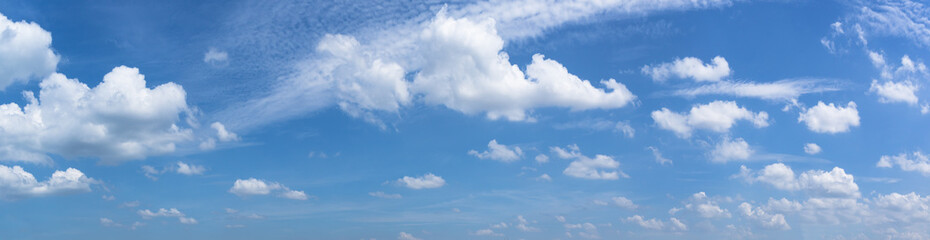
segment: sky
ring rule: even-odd
[[[628,0],[348,1],[46,1],[0,0],[0,239],[800,239],[930,239],[930,124],[930,96],[924,86],[930,83],[930,3],[907,0],[857,1]]]

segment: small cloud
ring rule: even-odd
[[[219,50],[215,48],[211,47],[204,55],[203,61],[206,63],[216,67],[222,67],[228,65],[228,59],[229,61],[228,53],[224,51]]]

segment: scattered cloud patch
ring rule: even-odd
[[[716,56],[709,62],[705,64],[702,60],[694,57],[679,58],[669,63],[663,63],[652,66],[647,65],[641,69],[643,73],[649,76],[656,82],[663,82],[672,77],[681,79],[690,78],[698,82],[716,82],[730,75],[731,72],[727,61],[722,57]]]
[[[489,159],[504,162],[512,162],[520,160],[522,158],[523,154],[522,150],[518,147],[509,147],[506,145],[498,144],[496,140],[491,140],[488,144],[488,150],[481,152],[474,150],[470,150],[468,154],[475,156],[481,159]]]
[[[913,172],[917,172],[925,176],[930,176],[930,159],[924,154],[918,151],[910,154],[904,153],[892,156],[885,155],[881,156],[880,160],[875,165],[880,168],[893,168],[896,166],[903,171]]]
[[[837,133],[848,132],[851,127],[859,126],[860,122],[859,112],[855,103],[851,101],[845,107],[841,106],[837,106],[832,103],[828,105],[820,101],[817,105],[806,110],[800,113],[798,120],[799,123],[804,122],[810,131],[821,133],[828,133],[833,134]]]
[[[397,183],[405,187],[412,189],[427,189],[438,188],[444,186],[446,182],[442,177],[430,173],[419,177],[415,177],[405,176],[397,180]]]
[[[25,171],[22,167],[18,166],[9,167],[4,165],[0,165],[0,199],[9,200],[16,200],[35,197],[41,197],[55,195],[62,195],[91,192],[91,185],[101,183],[93,178],[88,177],[82,172],[73,168],[69,168],[64,171],[56,170],[48,180],[39,182],[31,173]]]
[[[616,180],[621,177],[626,178],[630,178],[626,173],[618,170],[620,163],[609,156],[599,154],[592,158],[583,155],[577,145],[569,145],[568,150],[558,147],[551,147],[551,150],[557,154],[560,158],[573,160],[562,173],[571,177],[596,180]]]
[[[814,143],[808,143],[804,145],[804,152],[810,155],[814,155],[820,153],[822,150],[820,146]]]
[[[675,132],[678,137],[685,138],[689,138],[695,129],[704,129],[720,133],[727,132],[738,120],[744,120],[752,122],[758,128],[769,126],[768,119],[768,114],[764,111],[755,113],[743,107],[739,107],[735,102],[729,101],[715,101],[706,104],[693,106],[689,113],[677,113],[665,108],[659,110],[653,111],[651,115],[653,119],[660,128]]]
[[[268,195],[274,192],[278,197],[296,200],[307,200],[309,197],[302,191],[292,190],[282,184],[275,182],[270,182],[253,178],[247,179],[237,179],[234,183],[233,187],[227,191],[240,197],[244,197],[252,195]]]

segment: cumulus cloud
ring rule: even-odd
[[[179,161],[178,163],[177,161],[177,167],[176,171],[178,174],[189,175],[199,175],[204,173],[202,172],[207,171],[205,167],[199,165],[187,164]]]
[[[717,144],[714,149],[710,152],[711,160],[718,163],[725,163],[731,161],[740,161],[749,159],[754,152],[750,147],[746,141],[741,138],[734,139],[732,140],[727,137]]]
[[[558,147],[551,147],[551,150],[560,158],[573,160],[563,172],[565,175],[577,178],[600,180],[616,180],[622,177],[629,178],[628,174],[618,170],[620,163],[609,156],[599,154],[592,158],[583,155],[577,145],[569,145],[568,150]]]
[[[874,207],[880,215],[876,220],[880,222],[888,222],[909,223],[917,221],[924,222],[930,222],[930,197],[924,196],[912,192],[907,194],[893,193],[876,196],[872,201]]]
[[[739,107],[734,101],[717,101],[693,106],[689,113],[681,113],[673,112],[667,108],[663,108],[652,112],[651,115],[653,119],[660,128],[675,132],[678,137],[685,138],[689,138],[695,129],[704,129],[716,132],[726,132],[739,120],[744,120],[752,122],[758,128],[769,126],[768,119],[768,114],[763,111],[755,113],[743,107]]]
[[[494,232],[492,229],[482,229],[474,232],[473,234],[477,236],[504,236],[503,234]]]
[[[549,161],[549,157],[547,155],[543,154],[538,154],[534,159],[537,163],[541,164],[546,163]]]
[[[270,182],[253,178],[247,179],[237,179],[234,183],[233,187],[228,190],[228,192],[236,195],[242,197],[253,195],[267,195],[275,192],[278,197],[296,200],[307,200],[308,196],[302,191],[292,190],[282,184],[275,182]]]
[[[687,231],[688,229],[687,225],[686,225],[676,218],[670,218],[668,224],[664,221],[653,218],[647,220],[643,217],[639,215],[635,215],[621,220],[624,222],[637,224],[641,227],[648,229],[656,230],[660,230],[667,229],[673,231]]]
[[[29,103],[21,108],[17,103],[0,104],[0,158],[17,161],[32,162],[46,162],[51,161],[46,154],[55,154],[67,157],[97,157],[104,163],[114,163],[174,152],[177,144],[191,139],[191,130],[182,128],[177,125],[180,115],[190,111],[185,99],[186,93],[179,85],[170,82],[151,88],[147,88],[145,79],[138,69],[120,66],[104,76],[103,81],[93,89],[75,79],[69,79],[58,73],[50,75],[39,84],[40,91],[37,99],[32,92],[23,92]]]
[[[146,209],[142,210],[138,210],[137,213],[144,219],[149,219],[159,217],[177,217],[180,223],[185,224],[197,224],[198,222],[193,218],[186,217],[186,215],[175,208],[166,209],[161,207],[159,210],[154,212],[150,210]]]
[[[808,143],[804,145],[804,152],[808,154],[813,155],[820,153],[822,150],[820,146],[814,143]]]
[[[760,207],[753,207],[750,203],[744,202],[739,205],[740,214],[745,217],[752,220],[763,227],[772,229],[789,230],[791,229],[785,218],[784,214],[774,214],[767,212]]]
[[[429,173],[427,174],[419,177],[415,177],[405,176],[397,180],[397,183],[405,187],[412,189],[427,189],[438,188],[444,186],[446,182],[442,177]]]
[[[816,197],[831,198],[846,198],[855,199],[861,196],[858,185],[855,183],[853,175],[846,173],[844,169],[835,166],[831,171],[817,170],[810,170],[803,173],[796,178],[793,169],[782,163],[775,163],[765,167],[762,171],[754,172],[745,166],[741,166],[741,172],[734,177],[741,178],[750,183],[757,182],[761,182],[769,184],[778,189],[790,191],[803,190],[812,196]]]
[[[909,81],[897,82],[887,81],[883,83],[879,84],[877,80],[873,80],[870,87],[869,91],[879,95],[879,102],[886,103],[902,102],[913,105],[917,104],[918,98],[916,92],[919,88],[919,86]]]
[[[820,101],[817,105],[806,110],[800,113],[798,120],[799,123],[804,122],[809,130],[819,133],[828,133],[832,134],[844,132],[848,132],[851,127],[859,126],[860,122],[860,118],[858,113],[857,106],[854,102],[850,101],[846,107],[841,106],[837,106],[832,103],[828,105]]]
[[[692,210],[698,213],[698,215],[704,218],[729,218],[733,215],[726,209],[721,208],[717,202],[717,201],[708,197],[705,192],[699,192],[692,195],[689,200],[690,202],[685,205],[686,209]]]
[[[491,140],[488,144],[488,150],[481,152],[474,150],[470,150],[468,154],[475,156],[481,159],[489,159],[504,162],[513,162],[521,159],[523,155],[522,150],[518,147],[509,147],[506,145],[498,144],[496,140]]]
[[[17,82],[26,82],[32,79],[41,79],[55,72],[60,58],[51,48],[52,39],[51,34],[36,23],[23,21],[15,22],[8,18],[4,15],[0,13],[0,44],[0,64],[0,90],[4,89],[10,85]]]
[[[612,201],[616,206],[632,210],[638,208],[639,206],[635,204],[629,199],[625,197],[620,196],[611,198]]]
[[[679,58],[670,63],[663,63],[652,66],[645,66],[641,69],[644,74],[648,75],[655,81],[662,82],[672,77],[681,78],[679,79],[690,78],[699,82],[709,81],[712,82],[718,81],[730,75],[730,70],[728,62],[722,57],[716,56],[710,62],[706,64],[698,58],[692,57]]]
[[[507,54],[502,51],[505,42],[497,33],[494,20],[489,19],[479,22],[475,22],[466,18],[459,19],[449,18],[441,11],[420,35],[423,46],[422,52],[426,64],[414,78],[412,90],[423,95],[423,101],[432,104],[438,104],[468,114],[484,113],[490,119],[504,118],[511,121],[534,120],[526,113],[530,109],[544,107],[565,107],[575,111],[591,109],[612,109],[626,106],[636,98],[624,85],[612,79],[600,82],[608,91],[594,86],[588,81],[580,79],[555,60],[547,59],[541,54],[534,55],[525,73],[511,63]]]
[[[892,156],[883,155],[877,163],[876,166],[882,168],[893,168],[897,165],[902,171],[917,172],[925,176],[930,176],[930,160],[927,156],[920,152],[914,152],[910,154],[904,153]]]
[[[0,165],[0,199],[11,200],[15,200],[34,197],[40,197],[54,195],[60,195],[82,193],[91,191],[90,185],[99,183],[99,181],[85,176],[83,172],[73,168],[69,168],[64,171],[55,170],[48,180],[40,182],[30,173],[25,171],[22,167],[18,166],[9,167],[4,165]]]

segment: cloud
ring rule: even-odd
[[[751,98],[757,98],[767,100],[782,100],[787,101],[795,99],[804,94],[837,91],[841,88],[834,86],[829,86],[822,83],[826,80],[812,79],[786,79],[767,83],[724,81],[720,81],[715,83],[702,85],[697,87],[682,89],[674,91],[674,95],[692,98],[703,95],[726,95]]]
[[[493,230],[489,229],[482,229],[474,232],[473,234],[477,236],[504,236],[503,234],[494,232]]]
[[[902,171],[917,172],[925,176],[930,176],[930,160],[927,156],[920,152],[914,152],[911,154],[903,153],[893,156],[883,155],[876,164],[877,167],[884,168],[893,168],[896,164]]]
[[[804,145],[804,152],[808,154],[813,155],[820,153],[822,150],[820,146],[814,143],[808,143]]]
[[[245,197],[251,195],[267,195],[276,192],[278,197],[296,200],[307,200],[308,196],[302,191],[292,190],[282,184],[275,182],[266,182],[266,181],[253,178],[247,179],[238,179],[234,182],[234,186],[227,191],[241,197]]]
[[[568,150],[558,147],[551,147],[551,150],[557,154],[560,158],[573,160],[563,172],[565,175],[577,178],[597,180],[616,180],[620,177],[629,178],[628,174],[618,170],[620,163],[609,156],[599,154],[592,158],[583,155],[577,145],[570,145]]]
[[[651,146],[647,147],[652,153],[655,159],[655,161],[661,165],[666,165],[666,164],[670,165],[674,163],[671,160],[666,158],[662,156],[661,152],[655,147]]]
[[[502,118],[512,121],[533,121],[526,111],[542,107],[565,107],[575,111],[593,109],[612,109],[624,107],[637,98],[624,85],[612,79],[600,82],[610,92],[595,87],[589,82],[569,73],[563,65],[540,54],[533,55],[531,64],[526,66],[526,73],[511,63],[507,54],[502,51],[505,42],[497,33],[494,20],[488,19],[480,22],[464,19],[449,18],[441,11],[420,35],[422,44],[421,54],[426,63],[414,78],[412,88],[416,92],[421,94],[426,103],[443,106],[468,114],[484,113],[490,119],[494,120]]]
[[[815,170],[806,171],[796,178],[793,169],[782,163],[775,163],[765,167],[764,169],[758,172],[753,172],[751,169],[741,166],[741,173],[733,177],[741,178],[750,183],[757,182],[763,182],[769,184],[778,189],[790,191],[803,190],[812,196],[816,197],[833,198],[846,198],[855,199],[861,196],[858,185],[855,183],[853,175],[846,173],[844,169],[835,166],[831,171]]]
[[[215,66],[226,66],[228,63],[229,57],[227,52],[219,50],[215,48],[211,47],[204,55],[203,61],[208,64]]]
[[[879,95],[879,102],[884,103],[888,103],[903,102],[912,105],[916,105],[918,101],[918,98],[915,93],[919,88],[919,86],[909,81],[897,82],[887,81],[881,84],[879,84],[877,80],[873,80],[870,87],[869,92],[873,92]]]
[[[698,213],[698,215],[704,218],[731,218],[731,213],[726,209],[721,208],[715,200],[708,198],[705,192],[700,192],[693,194],[689,200],[690,202],[685,205],[686,209],[692,210]]]
[[[405,176],[397,180],[398,183],[408,188],[413,189],[427,189],[438,188],[444,186],[446,182],[442,177],[429,173],[427,174],[419,177],[413,177]]]
[[[22,167],[18,166],[9,167],[4,165],[0,165],[0,199],[9,200],[16,200],[34,197],[40,197],[54,195],[63,195],[90,192],[91,190],[90,185],[101,183],[99,181],[85,176],[83,172],[73,168],[69,168],[64,171],[55,170],[48,180],[40,182],[30,173],[25,171]]]
[[[518,222],[515,226],[515,228],[523,232],[539,232],[540,230],[541,229],[535,227],[529,226],[529,221],[522,216],[523,215],[518,215],[517,218]]]
[[[625,137],[630,138],[634,138],[636,130],[626,121],[613,121],[602,119],[586,119],[584,120],[578,121],[559,124],[553,126],[557,129],[587,129],[599,131],[612,131],[616,133],[622,133]]]
[[[115,164],[126,160],[141,159],[151,155],[159,155],[174,152],[178,143],[188,141],[192,136],[191,130],[182,128],[177,125],[180,115],[190,111],[185,99],[186,94],[180,85],[169,82],[150,89],[146,87],[146,81],[138,69],[120,66],[105,75],[102,82],[93,88],[56,72],[39,83],[40,91],[37,99],[32,92],[23,92],[29,103],[22,108],[15,103],[0,105],[0,154],[5,159],[28,162],[45,163],[51,161],[46,154],[55,154],[71,158],[80,157],[100,158],[103,163]]]
[[[400,232],[398,238],[398,240],[422,240],[420,239],[415,237],[411,234],[404,232]]]
[[[541,164],[546,163],[549,161],[549,157],[547,155],[543,154],[538,154],[534,159],[537,163]]]
[[[551,176],[550,176],[547,174],[543,174],[536,178],[534,178],[538,181],[540,181],[551,182],[552,180]]]
[[[0,42],[4,43],[0,45],[0,91],[14,83],[20,82],[23,83],[33,79],[41,79],[55,72],[60,58],[51,48],[52,39],[51,34],[36,23],[23,21],[15,22],[0,13]]]
[[[619,196],[618,197],[614,197],[611,199],[615,205],[624,208],[632,210],[637,209],[639,206],[635,204],[630,200],[625,197]]]
[[[634,223],[642,227],[647,229],[658,230],[667,229],[673,231],[687,231],[688,227],[678,219],[673,217],[669,219],[669,223],[653,218],[647,220],[643,217],[639,215],[635,215],[621,220],[624,222],[630,223]]]
[[[872,201],[874,206],[880,217],[875,218],[880,222],[894,222],[901,223],[924,222],[930,221],[930,197],[924,196],[912,192],[907,194],[893,193],[885,195],[877,195]]]
[[[740,213],[745,217],[754,221],[762,226],[766,228],[784,230],[791,230],[790,225],[786,222],[784,214],[772,214],[766,211],[759,207],[754,208],[750,203],[744,202],[739,205]]]
[[[675,132],[678,137],[685,138],[689,138],[695,129],[704,129],[721,133],[726,132],[739,120],[751,121],[758,128],[769,126],[768,119],[768,114],[764,111],[756,113],[750,111],[743,107],[739,107],[735,102],[718,100],[706,104],[693,106],[688,114],[673,112],[666,108],[654,111],[651,115],[653,119],[660,128]]]
[[[202,173],[207,170],[205,167],[199,165],[187,164],[179,161],[178,163],[177,161],[177,167],[176,171],[178,174],[189,175],[197,175],[204,174]]]
[[[883,35],[902,37],[906,38],[924,47],[930,47],[930,22],[926,21],[926,16],[930,13],[930,9],[924,3],[905,0],[899,1],[888,1],[868,2],[865,6],[861,6],[860,11],[855,18],[870,29],[872,33]]]
[[[739,161],[748,160],[749,158],[755,152],[750,147],[746,141],[741,138],[734,139],[732,141],[727,137],[717,144],[715,148],[710,152],[711,160],[717,163],[725,163],[731,161]]]
[[[181,212],[175,208],[166,209],[161,207],[158,211],[154,212],[150,210],[146,209],[142,210],[138,210],[137,213],[144,219],[149,219],[159,217],[177,217],[180,223],[185,224],[197,224],[198,222],[193,218],[186,217],[184,213]]]
[[[386,199],[401,199],[402,197],[402,195],[398,194],[388,194],[381,191],[376,191],[378,192],[369,192],[369,195],[375,197]]]
[[[679,79],[690,78],[699,82],[706,82],[704,81],[714,82],[718,81],[730,75],[730,70],[728,62],[722,57],[716,56],[710,62],[706,64],[700,59],[693,57],[679,58],[670,63],[663,63],[652,66],[645,66],[641,69],[643,73],[650,76],[654,81],[663,82],[671,77],[681,78]]]
[[[504,162],[513,162],[521,159],[523,155],[522,150],[518,147],[509,147],[506,145],[498,144],[496,140],[491,140],[488,144],[488,150],[479,153],[478,151],[474,150],[470,150],[467,154],[475,156],[481,159],[489,159]]]
[[[809,130],[819,133],[828,133],[832,134],[844,132],[848,132],[851,127],[859,126],[860,122],[860,118],[858,112],[855,102],[850,101],[846,107],[836,106],[831,102],[828,106],[821,101],[817,105],[800,113],[798,120],[799,123],[804,122]]]

